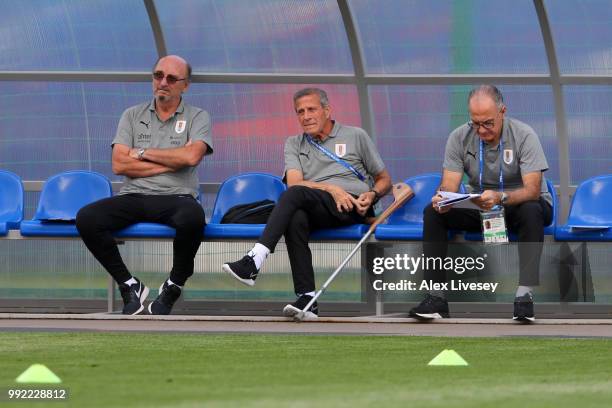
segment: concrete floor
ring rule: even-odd
[[[515,322],[510,319],[446,319],[423,323],[410,318],[388,316],[384,317],[326,318],[298,323],[284,317],[239,316],[183,316],[179,315],[165,316],[125,316],[114,314],[18,314],[6,313],[0,315],[0,331],[85,331],[118,332],[227,333],[293,334],[328,335],[332,334],[349,335],[385,335],[475,337],[525,336],[570,337],[574,338],[591,337],[612,338],[612,319],[541,319],[532,324],[524,324]]]

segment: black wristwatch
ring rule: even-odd
[[[502,192],[500,202],[501,205],[506,205],[508,198],[508,194],[506,192]]]
[[[381,195],[374,189],[372,189],[368,191],[371,192],[373,192],[375,196],[373,202],[371,203],[375,204],[374,203],[378,202],[381,197]]]

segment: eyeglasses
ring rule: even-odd
[[[468,126],[472,129],[476,131],[477,131],[481,128],[479,127],[483,127],[487,130],[491,130],[494,128],[495,124],[495,119],[491,119],[484,122],[476,122],[472,120],[468,121]],[[504,107],[502,106],[499,111],[496,115],[503,112],[504,111]]]
[[[157,71],[152,73],[153,80],[162,81],[165,76],[166,80],[169,85],[173,85],[177,82],[186,80],[186,78],[178,78],[175,76],[170,74],[166,75],[161,71]]]
[[[468,122],[468,126],[476,131],[478,131],[481,126],[488,130],[490,130],[494,128],[495,122],[494,120],[490,120],[483,122],[475,122],[471,120],[469,121]]]

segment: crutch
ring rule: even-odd
[[[366,233],[348,255],[330,276],[321,288],[302,310],[294,316],[294,321],[304,321],[305,313],[314,303],[326,289],[361,246],[370,236],[375,231],[376,227],[387,219],[396,209],[400,207],[415,195],[411,188],[406,184],[401,182],[394,185],[392,190],[394,197],[393,203],[382,213],[375,219]]]

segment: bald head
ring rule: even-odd
[[[156,71],[156,69],[161,62],[170,62],[174,64],[178,64],[182,66],[183,74],[182,76],[186,78],[189,83],[191,80],[192,68],[190,64],[183,58],[177,55],[167,55],[169,56],[160,57],[156,62],[153,67],[153,71]]]
[[[152,87],[157,104],[167,109],[175,109],[179,104],[182,98],[182,94],[189,88],[190,82],[191,68],[185,59],[175,55],[169,55],[161,58],[157,61],[153,69]]]
[[[468,104],[469,106],[473,98],[490,98],[500,111],[504,107],[504,103],[503,96],[499,89],[493,85],[484,84],[476,87],[471,90],[468,96]]]
[[[468,100],[468,106],[471,122],[471,126],[482,140],[487,143],[497,143],[500,139],[503,126],[503,122],[506,109],[501,92],[494,85],[482,85],[475,88],[469,93]]]

